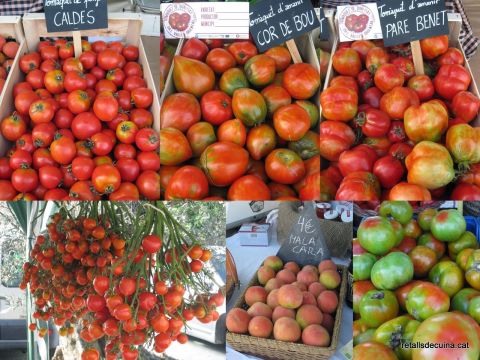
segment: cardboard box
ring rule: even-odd
[[[250,223],[242,225],[237,235],[239,238],[241,246],[268,246],[271,234],[271,228],[270,224],[261,224]]]

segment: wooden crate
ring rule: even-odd
[[[17,72],[13,70],[18,67],[20,57],[27,52],[27,47],[22,25],[21,16],[0,16],[0,34],[6,38],[13,38],[20,44],[18,51],[6,80],[2,93],[0,95],[0,120],[10,115],[14,109],[13,102],[13,97],[12,90],[15,83],[22,81],[22,76]],[[9,143],[0,134],[0,153],[3,157],[9,147]]]
[[[254,336],[232,333],[227,330],[226,338],[229,345],[234,349],[238,351],[258,356],[264,359],[287,360],[313,360],[311,359],[325,360],[329,359],[336,351],[340,334],[343,306],[343,301],[346,296],[348,279],[347,278],[348,271],[345,266],[337,265],[338,270],[341,275],[341,283],[339,289],[339,303],[335,315],[334,329],[332,333],[330,345],[327,347],[319,347],[306,345],[299,343],[294,343],[279,341],[272,339],[259,338]],[[234,306],[236,308],[243,308],[245,304],[245,293],[247,288],[259,284],[255,273],[251,280],[240,297],[239,297]]]
[[[108,29],[85,30],[70,32],[48,33],[45,18],[45,14],[41,13],[26,14],[23,19],[23,25],[25,33],[26,44],[29,51],[35,51],[40,41],[44,38],[52,38],[69,37],[73,38],[76,57],[80,55],[82,51],[81,46],[82,37],[88,37],[90,36],[112,38],[121,38],[126,44],[138,46],[139,50],[139,62],[142,66],[147,87],[153,91],[153,103],[150,109],[152,111],[154,119],[154,127],[158,132],[160,128],[159,101],[159,97],[156,86],[158,79],[154,79],[150,67],[142,40],[141,33],[143,23],[140,14],[128,13],[109,13],[108,25]],[[18,67],[14,71],[22,74]]]
[[[465,54],[459,40],[460,31],[462,26],[462,20],[460,15],[455,13],[448,13],[449,35],[449,46],[457,48],[461,51],[465,59]],[[333,67],[332,61],[333,55],[337,49],[340,43],[337,30],[338,28],[338,24],[335,24],[334,28],[335,30],[335,39],[334,39],[329,67],[324,86],[324,89],[328,88],[330,81],[337,75]],[[480,98],[480,94],[479,89],[472,72],[469,64],[466,60],[465,66],[472,78],[472,82],[469,90],[478,97]],[[471,126],[480,127],[480,113],[475,120],[471,122]],[[334,15],[332,12],[330,15],[331,18],[330,21],[334,22]],[[320,115],[322,114],[322,110],[320,106]]]

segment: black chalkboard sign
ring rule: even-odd
[[[107,0],[44,0],[44,8],[48,32],[56,32],[71,31],[108,28],[108,19]]]
[[[302,266],[309,264],[317,265],[323,260],[330,259],[330,252],[327,246],[314,206],[313,202],[305,202],[303,209],[299,212],[298,217],[293,224],[291,232],[279,250],[277,255],[285,262],[294,261]]]
[[[250,32],[260,52],[281,44],[302,34],[320,28],[319,20],[310,0],[262,0],[250,5]]]
[[[328,21],[325,16],[325,14],[323,8],[320,8],[320,39],[323,40],[328,40],[329,38],[329,30]]]
[[[449,32],[447,11],[444,0],[381,0],[377,2],[385,46],[391,46],[440,35],[447,35]]]

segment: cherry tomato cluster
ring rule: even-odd
[[[342,44],[331,58],[336,75],[330,81],[329,86],[321,95],[321,105],[323,121],[320,126],[320,155],[330,162],[330,166],[322,171],[321,182],[322,200],[330,199],[364,201],[377,201],[381,199],[417,201],[448,198],[458,200],[480,200],[480,129],[468,125],[477,118],[480,107],[480,99],[469,90],[472,83],[471,74],[465,66],[465,60],[461,50],[450,48],[447,35],[420,40],[422,53],[425,60],[427,75],[416,75],[409,47],[405,46],[385,48],[380,41],[358,41]]]
[[[52,217],[45,234],[38,236],[30,255],[31,260],[23,265],[24,275],[20,288],[25,289],[28,284],[35,300],[34,319],[51,320],[60,328],[60,335],[65,336],[73,333],[76,324],[81,324],[80,337],[88,343],[102,338],[106,339],[105,359],[112,360],[119,358],[126,360],[138,359],[137,347],[153,340],[155,352],[164,352],[174,340],[184,344],[189,339],[181,332],[186,322],[195,318],[204,323],[215,321],[220,317],[215,307],[223,305],[224,298],[221,292],[211,294],[200,292],[183,279],[190,277],[190,281],[201,281],[192,275],[203,272],[203,265],[211,259],[211,252],[198,245],[183,245],[178,248],[166,247],[159,235],[153,234],[143,235],[136,240],[126,241],[121,232],[114,227],[114,222],[101,215],[96,219],[84,216],[74,218],[64,213],[56,213]],[[86,348],[82,355],[82,360],[99,359],[99,353],[96,349]],[[40,336],[46,336],[47,328],[38,328],[35,321],[29,325],[30,331],[38,330]],[[188,288],[190,297],[183,296]],[[200,289],[206,288],[202,282]]]
[[[82,42],[83,52],[79,58],[74,58],[74,45],[63,38],[54,41],[46,40],[39,43],[37,51],[28,53],[20,57],[19,66],[25,77],[25,81],[15,84],[13,91],[15,111],[1,121],[0,128],[3,137],[15,144],[4,157],[0,159],[0,200],[23,199],[68,199],[91,200],[107,197],[111,200],[137,200],[141,197],[149,199],[159,199],[159,140],[158,133],[152,128],[153,116],[149,109],[153,101],[153,94],[144,80],[142,66],[138,63],[139,49],[135,46],[114,42],[108,44],[102,41],[92,43]]]
[[[480,255],[479,244],[475,234],[467,230],[467,223],[461,212],[455,209],[439,210],[426,203],[423,210],[415,212],[408,201],[385,201],[376,209],[378,216],[367,217],[361,222],[357,232],[358,239],[353,239],[353,307],[354,315],[353,332],[353,358],[363,360],[381,354],[381,359],[389,360],[406,359],[432,359],[477,358],[480,352],[480,270],[477,265]],[[404,345],[421,343],[442,344],[449,342],[453,347],[438,346],[414,347]],[[465,349],[457,344],[461,342],[469,344]]]
[[[6,80],[7,76],[10,71],[19,48],[19,44],[15,41],[10,39],[6,39],[2,36],[0,36],[0,94],[2,93]]]
[[[160,155],[161,169],[161,189],[166,199],[217,199],[244,200],[295,199],[311,200],[319,198],[319,136],[316,130],[319,118],[318,106],[312,102],[320,86],[319,70],[307,63],[291,64],[292,60],[290,53],[285,47],[273,47],[261,55],[252,41],[238,41],[226,44],[221,40],[202,41],[197,39],[189,39],[182,47],[181,54],[174,57],[172,77],[177,92],[166,97],[161,107]]]

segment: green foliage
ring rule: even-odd
[[[177,201],[173,202],[166,202],[166,206],[174,217],[202,244],[210,246],[214,245],[219,246],[225,246],[226,211],[224,202],[210,201],[205,202],[193,201]]]

